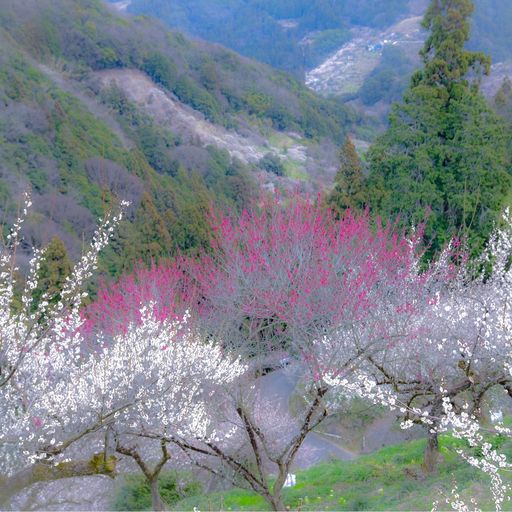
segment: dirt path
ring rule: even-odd
[[[333,439],[316,432],[311,432],[306,438],[298,453],[294,464],[295,468],[305,469],[321,462],[334,458],[345,460],[350,460],[356,457],[356,454],[349,450]],[[295,390],[297,379],[286,370],[277,370],[261,378],[259,384],[259,389],[265,401],[271,404],[272,409],[271,413],[277,418],[290,415],[289,404],[291,398]]]

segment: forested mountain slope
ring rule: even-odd
[[[218,42],[243,54],[300,75],[306,70],[311,69],[353,37],[351,29],[365,27],[369,29],[384,30],[401,20],[426,7],[426,2],[418,0],[324,0],[141,0],[122,2],[130,12],[155,16],[171,26],[207,40]],[[512,44],[509,34],[512,21],[512,3],[508,0],[476,0],[473,37],[469,44],[471,48],[486,51],[497,61],[505,60],[510,54]]]
[[[171,253],[174,249],[193,250],[206,241],[204,214],[212,202],[237,208],[255,196],[263,185],[268,188],[310,187],[329,179],[335,171],[336,149],[355,118],[344,106],[318,97],[290,77],[217,46],[188,39],[147,18],[119,16],[99,0],[0,0],[0,198],[3,218],[9,223],[15,214],[22,191],[32,186],[35,212],[24,230],[28,241],[40,247],[57,234],[74,257],[78,254],[100,215],[123,197],[131,201],[129,217],[104,259],[104,266],[114,274],[141,257],[147,260]]]
[[[277,2],[273,0],[132,0],[128,6],[129,12],[151,15],[163,20],[169,25],[201,38],[220,43],[246,55],[301,76],[304,70],[315,66],[326,56],[350,38],[351,25],[366,25],[378,28],[388,26],[406,7],[409,0],[387,0],[385,8],[374,0],[289,0]]]

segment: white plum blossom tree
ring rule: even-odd
[[[15,223],[0,254],[0,411],[0,475],[0,498],[15,488],[11,473],[18,472],[16,480],[22,486],[38,479],[58,478],[64,474],[92,474],[96,468],[78,461],[73,468],[53,468],[50,472],[39,471],[35,460],[42,460],[55,449],[57,438],[47,427],[47,436],[40,436],[37,430],[43,426],[43,418],[36,412],[58,383],[59,377],[78,364],[83,356],[83,341],[78,331],[82,322],[79,309],[83,300],[87,295],[83,288],[96,269],[98,254],[106,245],[123,214],[109,215],[100,225],[95,234],[90,248],[75,266],[71,277],[66,280],[58,302],[51,301],[52,297],[45,295],[34,305],[33,292],[38,284],[38,273],[44,251],[33,250],[25,286],[19,301],[15,295],[16,275],[16,259],[21,241],[20,234],[22,225],[31,205],[30,197],[27,193],[21,215]],[[65,445],[73,440],[72,436],[58,440]],[[49,418],[53,411],[44,414]]]
[[[492,235],[485,251],[477,263],[484,270],[476,278],[470,266],[459,286],[453,289],[445,302],[444,312],[445,320],[451,327],[450,334],[443,342],[450,343],[459,356],[458,366],[471,384],[471,394],[454,401],[443,387],[443,412],[438,430],[451,432],[455,436],[466,440],[472,448],[479,447],[479,457],[460,450],[460,454],[469,464],[490,476],[492,494],[496,510],[501,510],[505,501],[510,499],[510,487],[503,478],[504,473],[512,470],[512,463],[488,441],[489,428],[480,421],[480,408],[483,397],[492,387],[501,386],[512,399],[512,213],[508,210],[504,213],[501,225]],[[512,431],[499,422],[491,428],[491,433],[512,437]],[[453,507],[462,510],[470,508],[459,498],[450,502]],[[476,503],[473,499],[471,506],[476,507]]]
[[[188,327],[188,314],[181,320],[155,318],[153,304],[141,305],[140,322],[129,324],[122,333],[115,335],[87,332],[86,336],[80,330],[83,320],[78,309],[84,295],[81,288],[96,266],[97,253],[104,247],[121,216],[115,216],[103,223],[95,237],[92,249],[81,260],[61,293],[62,301],[51,307],[45,297],[32,313],[31,292],[37,284],[37,271],[41,254],[35,253],[20,310],[13,309],[13,276],[15,249],[3,254],[1,313],[2,382],[0,400],[2,412],[0,436],[1,466],[0,495],[5,501],[18,491],[36,481],[97,474],[115,475],[115,453],[129,457],[137,463],[151,486],[154,508],[160,510],[166,508],[158,493],[157,477],[170,456],[165,442],[158,444],[161,453],[154,467],[148,468],[154,457],[146,438],[141,437],[147,432],[205,440],[224,434],[216,431],[209,418],[208,409],[217,387],[235,379],[245,372],[245,366],[212,341],[207,341]],[[13,248],[18,247],[17,224],[13,237]],[[144,453],[139,449],[140,439],[144,440]]]
[[[512,266],[512,215],[506,211],[500,226],[491,237],[483,255],[474,262],[467,260],[458,266],[453,266],[453,253],[448,250],[433,267],[434,271],[426,285],[426,292],[430,297],[428,305],[411,318],[417,335],[414,343],[397,345],[378,358],[369,380],[373,383],[366,390],[372,389],[367,395],[384,404],[398,407],[405,416],[404,427],[411,427],[414,422],[425,425],[429,434],[425,462],[427,470],[433,470],[437,455],[437,437],[440,432],[449,432],[457,438],[465,439],[471,448],[479,447],[479,455],[475,456],[460,449],[459,454],[471,465],[489,475],[496,510],[501,510],[505,500],[510,498],[510,489],[503,478],[503,472],[512,469],[510,461],[487,440],[490,434],[512,435],[511,430],[498,423],[489,428],[482,423],[481,410],[483,400],[491,389],[501,387],[512,398]],[[456,488],[446,498],[446,503],[456,510],[468,510],[477,506],[473,498],[470,506],[464,503]],[[383,385],[387,391],[376,392],[378,385]]]
[[[98,338],[103,348],[98,356],[93,355],[78,370],[81,375],[77,376],[83,395],[79,401],[76,413],[81,415],[78,431],[84,431],[101,413],[108,411],[109,417],[102,422],[110,436],[105,447],[131,459],[137,464],[150,486],[154,510],[165,510],[166,505],[159,496],[158,477],[171,455],[166,438],[199,440],[206,443],[229,436],[229,429],[220,428],[214,420],[219,397],[226,386],[241,377],[246,371],[245,365],[224,351],[219,344],[211,340],[207,341],[187,325],[188,314],[180,321],[168,319],[162,321],[154,317],[151,303],[141,309],[141,323],[129,325],[126,332],[109,339]],[[73,379],[73,389],[78,383]]]

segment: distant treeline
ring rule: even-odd
[[[373,0],[285,0],[277,2],[273,0],[134,0],[129,7],[130,12],[151,15],[165,21],[168,25],[204,39],[220,43],[240,53],[301,76],[305,70],[316,66],[330,53],[338,48],[350,38],[349,28],[354,25],[363,25],[379,28],[386,27],[406,10],[407,0],[386,0],[384,10],[381,2]]]
[[[129,11],[134,13],[150,15],[162,20],[170,26],[203,39],[220,43],[245,55],[300,76],[308,69],[316,66],[332,52],[342,46],[350,37],[349,29],[354,26],[366,26],[374,28],[386,28],[408,15],[408,0],[295,0],[132,0]],[[508,0],[477,0],[473,24],[473,36],[468,47],[488,52],[496,61],[509,59],[512,46],[510,31],[512,24],[512,3]]]

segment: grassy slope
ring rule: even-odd
[[[294,510],[431,510],[433,501],[449,494],[453,483],[457,482],[462,498],[476,497],[484,510],[493,508],[488,491],[488,479],[480,472],[472,468],[455,453],[455,449],[465,444],[448,436],[442,436],[441,441],[442,460],[438,472],[428,477],[423,474],[421,464],[425,441],[420,440],[387,447],[371,455],[363,456],[352,462],[333,461],[315,466],[307,470],[297,472],[297,485],[293,488],[284,489],[284,504]],[[173,510],[193,510],[195,506],[200,510],[270,510],[263,499],[251,492],[236,489],[231,491],[206,495],[199,494],[177,502],[173,505]],[[512,451],[511,444],[500,448],[509,455]],[[140,509],[149,504],[147,498],[137,504]],[[440,509],[447,509],[446,505],[441,500]],[[510,504],[505,504],[504,510],[511,510]]]

